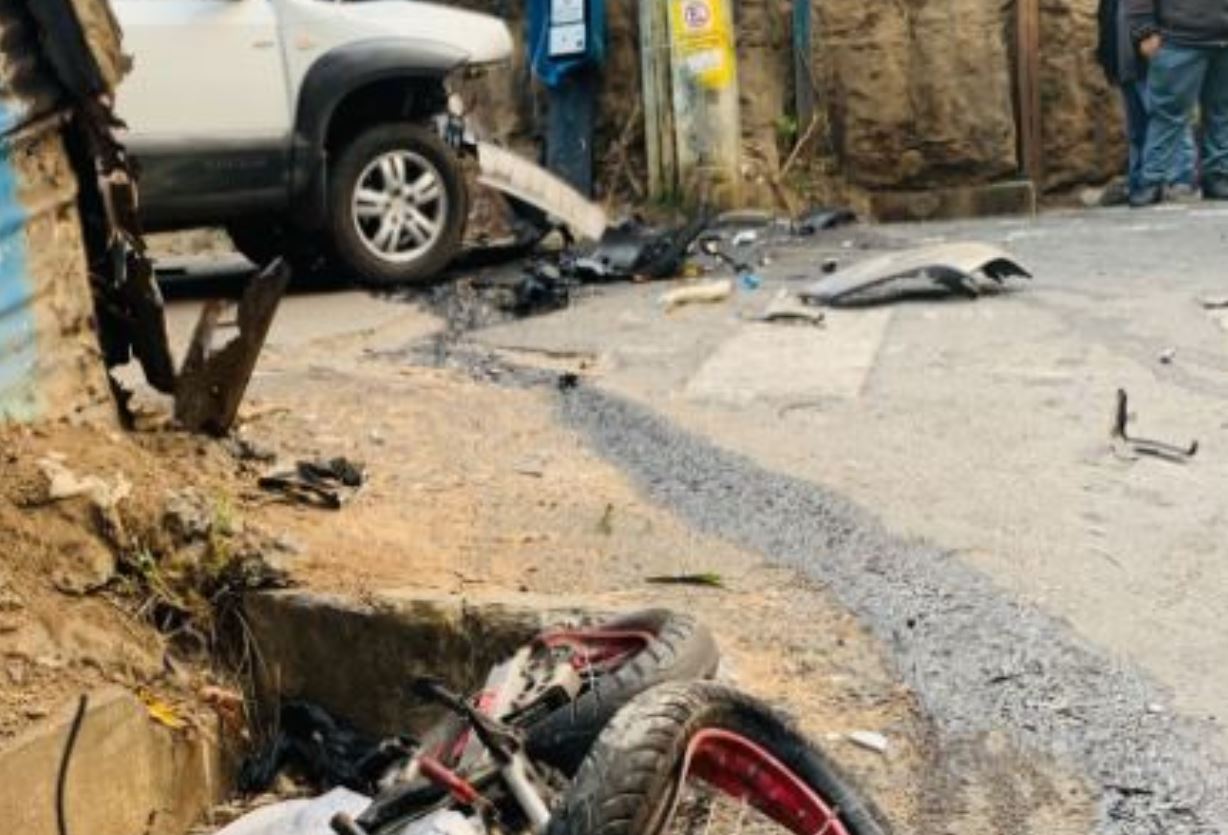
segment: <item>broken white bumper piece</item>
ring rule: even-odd
[[[974,298],[980,295],[983,286],[981,277],[1001,285],[1009,277],[1031,278],[1031,274],[1018,264],[1009,253],[992,245],[976,242],[955,242],[890,252],[844,268],[808,286],[798,294],[808,302],[834,306],[887,300],[883,296],[937,288]]]
[[[245,815],[217,832],[216,835],[333,835],[330,820],[339,813],[357,816],[371,804],[370,798],[343,788],[337,788],[317,798],[288,800],[262,807]]]
[[[533,206],[567,227],[576,239],[596,242],[601,240],[609,224],[604,208],[586,198],[561,179],[537,165],[503,148],[480,141],[477,145],[479,167],[478,182]]]

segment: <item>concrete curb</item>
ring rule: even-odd
[[[180,835],[221,797],[227,782],[218,748],[199,735],[173,731],[152,721],[145,706],[129,691],[113,686],[92,693],[69,768],[66,790],[67,828],[72,835]],[[55,804],[56,778],[76,704],[65,707],[0,750],[0,817],[10,831],[44,835],[57,831]]]
[[[380,592],[362,600],[297,590],[248,595],[243,607],[255,641],[258,664],[256,683],[261,703],[274,705],[278,697],[308,699],[369,732],[384,735],[424,732],[441,715],[436,708],[419,705],[407,690],[414,676],[437,675],[459,691],[479,687],[489,669],[546,626],[593,613],[580,605],[551,597],[524,595],[481,598],[396,590]]]

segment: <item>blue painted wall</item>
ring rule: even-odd
[[[17,177],[12,165],[11,148],[0,148],[0,419],[30,420],[38,416],[39,408],[34,376],[38,356],[37,333],[33,304],[33,281],[28,272],[25,228],[27,213],[19,200]],[[6,132],[22,121],[19,109],[0,101],[0,124]]]

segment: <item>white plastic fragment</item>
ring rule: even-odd
[[[872,751],[879,754],[884,754],[887,752],[889,745],[888,739],[883,735],[879,733],[870,731],[856,731],[848,734],[846,738],[852,743],[864,749]]]
[[[681,287],[662,294],[660,301],[668,313],[678,307],[693,303],[717,303],[722,302],[730,298],[734,290],[734,284],[732,280],[716,280]]]
[[[312,799],[297,799],[285,801],[258,809],[242,817],[220,830],[216,835],[333,835],[329,822],[335,814],[343,812],[352,816],[360,814],[370,803],[370,798],[342,788],[337,788],[323,795]]]

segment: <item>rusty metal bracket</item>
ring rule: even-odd
[[[1128,407],[1128,395],[1124,389],[1119,389],[1117,393],[1116,410],[1110,436],[1116,453],[1119,457],[1132,458],[1145,455],[1176,462],[1184,462],[1194,457],[1198,453],[1199,445],[1197,439],[1184,447],[1165,442],[1129,436],[1127,428],[1130,418]]]
[[[214,345],[221,318],[231,303],[216,300],[208,302],[202,312],[178,377],[175,394],[175,417],[189,431],[225,435],[234,424],[241,401],[249,383],[281,299],[290,280],[291,270],[283,259],[277,259],[252,278],[238,305],[235,320],[238,333],[222,347],[215,350]]]
[[[175,391],[175,373],[166,331],[163,301],[145,245],[140,219],[134,162],[114,135],[123,126],[103,99],[81,99],[75,105],[75,118],[83,145],[78,163],[82,171],[82,216],[99,319],[100,334],[108,366],[122,365],[133,357],[141,364],[147,380],[157,390],[169,394]],[[87,166],[93,169],[92,179],[83,174]]]

